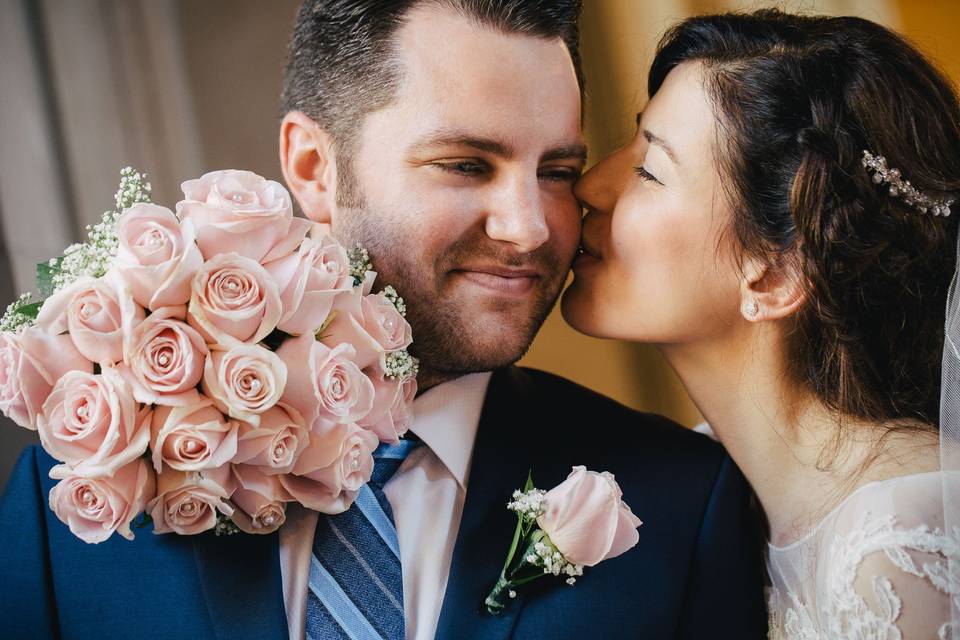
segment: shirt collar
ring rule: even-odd
[[[455,477],[461,488],[465,490],[474,444],[491,372],[483,372],[463,376],[431,388],[415,399],[413,407],[414,417],[410,430],[426,444]]]

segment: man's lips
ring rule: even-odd
[[[499,293],[516,295],[529,293],[543,276],[541,272],[535,269],[505,267],[497,265],[472,265],[454,269],[451,273],[461,276],[471,283]]]

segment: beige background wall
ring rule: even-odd
[[[5,301],[33,286],[34,263],[58,253],[111,204],[121,167],[129,164],[150,172],[158,202],[175,203],[180,181],[219,168],[247,168],[274,179],[281,178],[277,158],[277,102],[285,45],[298,0],[0,0],[0,201],[0,298]],[[664,29],[686,16],[701,12],[758,8],[772,3],[707,0],[586,0],[583,21],[583,54],[588,85],[587,135],[592,161],[623,143],[632,135],[634,115],[645,103],[646,70]],[[649,347],[589,339],[572,332],[554,313],[522,363],[559,373],[641,409],[664,413],[689,426],[700,419],[673,375]],[[960,4],[949,0],[808,0],[776,3],[780,7],[808,12],[858,14],[902,30],[942,63],[954,78],[960,78]],[[0,483],[4,482],[14,456],[34,434],[0,423]]]

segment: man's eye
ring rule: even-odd
[[[433,164],[438,168],[447,172],[467,176],[480,176],[487,172],[488,168],[486,164],[473,161],[454,161],[452,162],[438,162]]]
[[[576,181],[580,174],[580,172],[576,170],[568,168],[558,168],[554,169],[549,169],[541,170],[538,175],[540,179],[555,182],[572,183]]]
[[[646,181],[652,181],[657,183],[662,184],[657,178],[643,167],[641,166],[635,166],[634,169],[635,173],[639,176],[641,180]]]

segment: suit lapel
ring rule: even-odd
[[[449,577],[436,635],[438,639],[455,638],[459,640],[509,638],[518,614],[524,603],[524,591],[520,592],[503,614],[492,616],[481,611],[482,602],[499,576],[516,524],[516,517],[505,508],[513,491],[523,486],[530,466],[529,451],[523,440],[530,437],[531,430],[526,422],[524,397],[529,380],[519,369],[512,367],[494,373],[488,390],[475,444],[462,520],[452,558]]]
[[[216,536],[209,532],[194,537],[194,554],[213,629],[221,640],[248,638],[285,640],[289,637],[282,591],[282,583],[279,559],[279,537],[276,533],[268,535],[239,534],[230,536]]]

